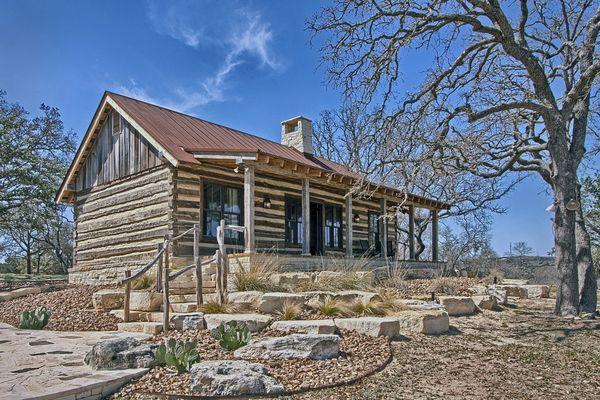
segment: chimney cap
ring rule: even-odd
[[[312,122],[312,120],[302,115],[299,115],[292,118],[290,118],[281,122],[282,125],[286,125],[297,122],[297,121],[302,120],[306,120]]]

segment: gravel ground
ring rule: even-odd
[[[290,391],[302,390],[307,388],[322,387],[337,383],[349,382],[370,373],[384,364],[389,359],[391,350],[388,340],[384,338],[374,338],[352,332],[343,332],[340,347],[341,354],[339,358],[328,360],[259,360],[247,359],[266,365],[270,375],[279,381]],[[189,374],[176,375],[161,367],[156,367],[138,381],[128,385],[112,398],[117,399],[145,399],[149,397],[140,393],[145,392],[191,395]],[[195,338],[199,340],[198,349],[201,360],[211,360],[234,359],[233,354],[222,349],[207,331],[189,332],[169,332],[168,337],[185,338]],[[258,334],[254,335],[254,339],[270,336],[279,336],[287,334],[273,330],[266,330]],[[162,335],[154,340],[160,342],[166,337]]]
[[[53,312],[45,329],[60,331],[110,331],[117,330],[117,318],[105,312],[93,310],[92,294],[102,288],[97,286],[75,285],[67,289],[31,295],[0,303],[0,321],[17,327],[20,314],[24,311],[44,306]]]
[[[328,390],[320,390],[284,398],[292,400],[358,399],[563,399],[599,399],[600,393],[600,320],[589,321],[557,318],[551,315],[554,299],[539,300],[518,300],[515,308],[508,308],[501,312],[488,311],[471,317],[451,318],[451,333],[439,337],[417,336],[392,344],[395,359],[382,371],[362,380],[356,384]]]

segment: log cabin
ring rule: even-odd
[[[74,207],[74,263],[69,275],[69,282],[95,284],[114,282],[123,277],[125,271],[136,269],[149,261],[166,235],[176,236],[197,224],[201,227],[200,250],[202,255],[211,256],[216,248],[216,229],[222,218],[229,224],[246,226],[245,232],[228,232],[226,239],[229,255],[248,263],[253,255],[264,253],[276,255],[287,270],[314,269],[329,257],[352,257],[368,254],[384,263],[393,257],[410,260],[415,258],[414,234],[400,241],[396,224],[406,223],[408,232],[414,232],[415,208],[423,209],[432,215],[430,256],[433,263],[438,262],[438,211],[450,208],[448,204],[384,186],[373,186],[370,196],[354,196],[352,189],[363,177],[341,165],[313,154],[312,123],[301,115],[282,122],[280,143],[115,93],[105,92],[55,198]],[[170,247],[173,264],[188,264],[193,252],[193,237],[190,233]]]

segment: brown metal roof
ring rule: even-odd
[[[127,114],[168,153],[179,162],[199,163],[192,153],[197,152],[217,153],[238,152],[259,153],[291,161],[311,168],[315,168],[355,179],[362,179],[362,176],[335,162],[316,156],[305,154],[294,148],[260,137],[159,106],[108,91],[104,95],[94,118],[100,113],[104,99],[108,97]],[[93,121],[62,185],[58,195],[62,192],[70,177],[80,155],[84,150],[86,139],[91,133]],[[421,199],[436,203],[443,208],[448,207],[443,203],[413,195],[408,195],[415,200]]]
[[[343,166],[315,157],[307,156],[296,149],[247,133],[151,104],[114,93],[108,92],[109,96],[168,151],[172,155],[179,161],[188,162],[197,162],[191,153],[203,151],[208,152],[258,152],[281,158],[316,168],[329,169],[333,172],[341,173],[351,176],[355,175]],[[331,167],[335,164],[335,170]]]

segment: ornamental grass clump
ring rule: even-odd
[[[373,300],[360,299],[356,299],[350,303],[346,306],[348,313],[355,316],[383,316],[387,314],[387,310],[383,306],[381,302]]]
[[[142,290],[150,288],[156,285],[156,276],[152,274],[145,274],[135,279],[131,282],[131,289],[134,290]]]
[[[156,364],[170,366],[175,368],[179,374],[190,371],[191,367],[199,361],[199,355],[197,349],[198,340],[178,340],[171,338],[159,346],[155,354],[155,360]]]
[[[395,291],[388,289],[379,289],[377,296],[377,301],[383,309],[390,313],[408,310],[409,308],[408,306],[400,301],[400,299]]]
[[[237,291],[251,291],[274,292],[286,292],[290,289],[276,284],[269,278],[274,274],[279,272],[280,266],[276,257],[268,253],[264,254],[258,254],[252,258],[249,267],[244,267],[237,258],[238,270],[233,273],[233,283]]]
[[[240,311],[240,307],[236,304],[226,300],[222,303],[215,301],[210,301],[206,302],[199,307],[199,311],[200,311],[206,314],[226,314],[235,313]]]
[[[330,296],[326,296],[323,300],[319,301],[313,308],[320,314],[324,316],[329,317],[344,316],[344,310],[341,304],[335,299]]]
[[[236,321],[231,321],[227,323],[221,323],[217,328],[213,330],[211,334],[219,343],[221,347],[229,351],[233,351],[248,344],[250,341],[251,336],[247,326],[244,322],[239,323]]]
[[[302,312],[302,307],[299,305],[289,301],[285,301],[282,305],[280,309],[277,313],[278,317],[282,320],[294,320],[299,318]]]
[[[25,311],[20,315],[19,322],[19,328],[22,329],[41,330],[48,324],[51,312],[44,307],[40,307],[33,310]]]

